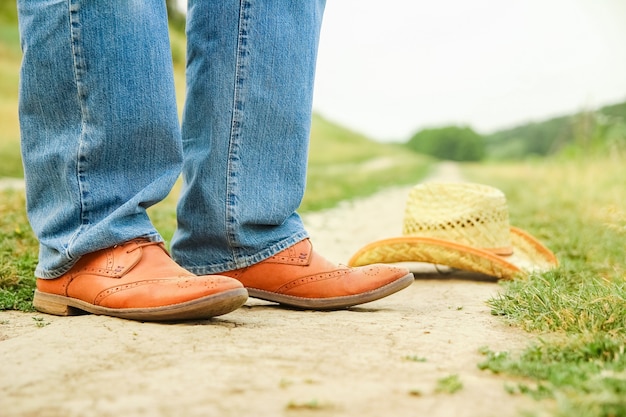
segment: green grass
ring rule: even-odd
[[[300,210],[304,212],[331,207],[339,200],[369,195],[391,185],[415,183],[426,175],[433,164],[433,160],[409,151],[403,145],[385,144],[374,142],[364,136],[346,129],[315,114],[312,123],[307,189]]]
[[[28,311],[32,310],[31,298],[33,294],[35,281],[33,273],[37,259],[37,242],[29,226],[24,209],[25,202],[23,192],[9,191],[0,191],[0,310],[13,309]]]
[[[619,279],[607,281],[588,271],[573,274],[561,268],[560,270],[530,277],[527,281],[517,281],[506,284],[507,292],[491,300],[492,314],[506,317],[529,331],[544,332],[563,332],[567,334],[588,334],[605,333],[609,335],[622,336],[626,335],[626,283]]]
[[[453,394],[459,391],[464,387],[458,375],[454,374],[442,378],[438,380],[435,390],[436,393]]]
[[[613,417],[626,415],[626,356],[624,350],[626,343],[626,264],[624,257],[624,243],[626,239],[626,154],[618,150],[607,155],[530,161],[513,165],[496,164],[470,167],[465,171],[474,180],[490,184],[502,189],[508,198],[512,224],[528,229],[554,250],[560,261],[558,270],[521,280],[503,283],[503,293],[488,301],[494,315],[500,316],[511,324],[540,335],[539,341],[520,353],[484,351],[485,361],[479,365],[482,369],[521,377],[518,385],[506,387],[513,394],[526,394],[538,399],[550,399],[545,405],[549,415],[576,417]]]
[[[4,161],[0,165],[0,176],[19,177],[23,176],[21,161],[19,153],[19,129],[17,111],[18,82],[21,53],[19,45],[19,38],[16,23],[0,17],[0,127],[0,160]],[[4,11],[4,5],[0,11]]]

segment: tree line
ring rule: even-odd
[[[605,106],[595,111],[582,111],[576,114],[552,118],[544,121],[529,123],[485,135],[478,133],[468,126],[446,126],[421,130],[416,133],[406,142],[406,146],[413,151],[443,159],[458,161],[478,161],[486,158],[495,159],[519,159],[531,156],[546,156],[564,152],[601,152],[614,149],[626,149],[626,101],[612,105]]]

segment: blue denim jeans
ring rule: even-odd
[[[122,0],[102,3],[88,0],[17,0],[23,53],[19,108],[29,221],[41,245],[36,277],[55,278],[66,272],[81,256],[138,237],[161,241],[145,210],[165,197],[182,171],[183,187],[177,210],[178,227],[171,246],[174,259],[190,271],[201,275],[243,267],[261,261],[308,236],[296,211],[304,193],[316,54],[324,0],[190,0],[187,19],[187,90],[181,130],[176,106],[165,2],[149,0]]]

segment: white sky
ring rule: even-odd
[[[318,60],[314,108],[325,117],[378,140],[405,141],[419,129],[448,124],[467,124],[483,134],[519,124],[626,100],[626,0],[327,0]]]
[[[314,108],[325,117],[380,140],[405,140],[421,128],[453,123],[467,124],[484,133],[521,123],[626,100],[626,0],[328,0],[326,10],[318,61]]]

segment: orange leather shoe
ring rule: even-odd
[[[239,280],[248,289],[249,296],[301,308],[322,310],[339,309],[380,299],[407,287],[413,283],[414,277],[408,270],[387,265],[378,264],[355,268],[333,264],[315,252],[310,241],[306,239],[259,263],[249,267],[221,273]]]
[[[203,319],[228,313],[240,307],[247,299],[247,292],[241,283],[225,276],[196,276],[177,265],[171,258],[162,243],[138,239],[83,256],[68,272],[56,279],[38,279],[33,304],[38,311],[56,315],[69,315],[80,314],[80,310],[92,313],[142,321],[154,321]]]

